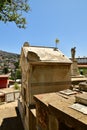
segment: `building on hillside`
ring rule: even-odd
[[[32,110],[33,107],[35,107],[35,103],[33,99],[33,95],[45,93],[56,92],[69,88],[71,85],[71,80],[70,76],[71,72],[71,60],[64,55],[59,49],[51,48],[52,47],[48,47],[30,46],[27,42],[23,45],[21,53],[20,64],[22,72],[22,80],[21,97],[23,97],[19,100],[18,105],[21,116],[25,129],[28,130],[36,129],[35,126],[34,124],[33,126],[31,119],[32,121],[31,115],[33,115]]]
[[[87,57],[77,57],[79,58],[75,58],[77,62],[77,66],[80,74],[83,75],[87,75]],[[72,60],[72,58],[69,59]]]
[[[79,57],[77,58],[76,58],[78,65],[78,69],[79,67],[80,74],[85,75],[87,76],[87,57]]]
[[[3,88],[7,88],[9,83],[8,77],[10,76],[6,75],[0,75],[0,89]]]
[[[87,57],[80,57],[76,58],[79,65],[80,64],[87,64]]]

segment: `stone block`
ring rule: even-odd
[[[85,82],[81,82],[83,83],[79,83],[79,89],[82,91],[86,91],[87,93],[87,83]]]
[[[81,103],[82,104],[87,105],[87,93],[85,93],[75,96],[75,100],[77,103]]]

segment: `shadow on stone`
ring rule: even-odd
[[[24,130],[24,129],[20,116],[19,112],[17,107],[15,108],[17,115],[18,116],[14,117],[4,118],[2,123],[0,127],[0,130]]]

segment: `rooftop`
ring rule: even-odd
[[[8,75],[0,75],[0,78],[8,78],[10,76]]]
[[[39,61],[44,62],[58,62],[63,63],[61,62],[67,63],[71,63],[71,60],[63,54],[60,50],[56,48],[56,49],[52,47],[48,47],[34,46],[23,46],[23,50],[25,57],[29,57],[27,56],[33,54],[38,58]]]

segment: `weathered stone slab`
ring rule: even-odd
[[[74,103],[74,104],[70,106],[72,108],[82,113],[87,115],[87,106],[77,103]]]
[[[86,91],[87,93],[87,83],[85,82],[81,82],[83,83],[79,83],[79,89],[82,91]]]
[[[20,96],[20,92],[15,92],[14,95],[15,100],[17,100]]]
[[[9,93],[5,94],[5,101],[8,102],[14,101],[14,93]]]
[[[87,93],[83,94],[81,94],[76,96],[75,99],[76,102],[79,103],[86,105],[87,105]]]

